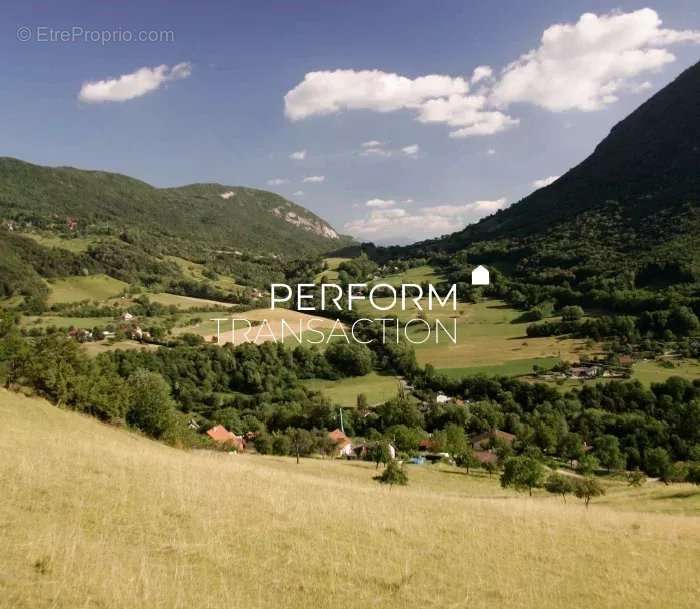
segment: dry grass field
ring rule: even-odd
[[[410,486],[391,490],[374,483],[372,464],[304,459],[299,467],[290,459],[175,450],[34,399],[0,391],[0,607],[4,609],[177,609],[336,609],[339,604],[349,609],[560,608],[692,609],[698,607],[697,566],[700,562],[700,518],[694,513],[661,514],[637,511],[653,500],[626,499],[621,487],[610,504],[596,503],[587,510],[575,499],[566,504],[538,492],[532,499],[499,488],[495,480],[427,466],[410,469]],[[669,494],[697,492],[688,486],[669,487],[668,504],[689,505]]]
[[[175,329],[175,333],[193,333],[201,335],[209,342],[217,339],[217,322],[211,320],[218,318],[224,320],[220,322],[220,342],[239,344],[246,342],[254,342],[258,344],[272,340],[279,341],[283,340],[292,345],[300,344],[292,334],[301,335],[302,343],[306,343],[308,339],[319,341],[319,335],[309,331],[308,322],[313,321],[311,328],[321,331],[329,331],[334,325],[334,320],[302,313],[287,309],[255,309],[231,314],[215,313],[208,317],[203,317],[202,322]],[[231,318],[244,319],[253,323],[258,321],[260,325],[252,325],[246,336],[247,327],[244,322],[237,322],[235,336],[231,329]],[[283,320],[288,326],[283,330]],[[298,331],[301,323],[302,332]],[[267,325],[263,323],[266,319]]]

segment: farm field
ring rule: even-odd
[[[76,237],[72,238],[64,238],[54,235],[49,236],[36,233],[20,233],[24,236],[32,239],[41,245],[47,247],[54,247],[66,250],[75,253],[81,253],[87,250],[94,240]]]
[[[81,345],[84,351],[89,355],[93,357],[105,352],[119,350],[139,350],[143,349],[149,351],[155,350],[159,348],[157,345],[145,343],[141,343],[133,340],[121,340],[123,341],[110,342],[106,341],[92,342],[86,342]]]
[[[324,261],[328,267],[328,269],[316,275],[315,282],[319,283],[324,276],[327,282],[332,282],[338,280],[338,266],[344,262],[351,260],[350,258],[336,257],[332,257],[328,258],[325,258]]]
[[[199,308],[211,306],[227,307],[228,308],[236,306],[234,304],[199,298],[179,295],[163,292],[158,293],[147,294],[149,300],[166,306],[174,305],[180,309],[186,309]]]
[[[348,407],[356,407],[357,395],[364,392],[370,405],[386,401],[397,395],[398,387],[398,378],[388,375],[382,375],[374,373],[359,377],[351,377],[337,380],[314,379],[303,382],[308,388],[321,391],[335,403]]]
[[[163,258],[177,265],[181,272],[186,278],[197,281],[207,280],[204,274],[205,267],[201,264],[177,256],[167,255]],[[211,281],[214,286],[223,290],[229,290],[244,289],[244,287],[236,283],[234,278],[221,275],[218,279]]]
[[[221,318],[220,331],[221,342],[239,344],[243,342],[251,342],[262,343],[273,339],[279,341],[283,336],[282,321],[284,320],[296,334],[299,334],[299,323],[304,331],[302,338],[304,343],[308,343],[308,339],[315,341],[319,340],[318,335],[308,332],[306,324],[313,320],[313,328],[326,332],[334,326],[334,320],[302,313],[286,309],[255,309],[231,314],[214,313],[210,319],[203,314],[198,315],[203,318],[201,322],[183,327],[174,329],[174,334],[193,333],[202,336],[208,341],[216,340],[217,334],[217,322],[211,318]],[[253,325],[246,339],[245,335],[246,327],[244,322],[237,322],[235,338],[231,329],[230,317],[245,319],[253,323],[267,321],[269,326]],[[295,345],[300,343],[291,334],[287,328],[284,335],[285,342]],[[324,345],[318,345],[321,349]]]
[[[49,281],[50,293],[48,299],[48,304],[80,302],[86,300],[104,301],[117,296],[127,288],[129,284],[103,274],[96,275],[68,277]]]
[[[442,280],[440,275],[436,273],[434,268],[428,265],[417,267],[409,269],[403,273],[399,273],[383,277],[375,283],[385,283],[399,288],[403,283],[413,283],[420,284],[424,282],[431,282],[436,283]]]
[[[440,342],[436,345],[434,327],[432,336],[427,337],[425,326],[415,325],[408,330],[408,335],[414,342],[425,341],[414,345],[419,363],[424,364],[430,363],[442,372],[451,369],[471,370],[508,375],[530,373],[534,364],[541,364],[540,359],[553,364],[560,360],[578,361],[581,355],[591,352],[582,340],[564,339],[553,337],[530,338],[526,336],[527,323],[512,323],[520,313],[499,300],[486,300],[475,304],[458,302],[456,310],[452,310],[451,305],[441,309],[435,302],[432,312],[426,310],[426,320],[431,322],[439,318],[451,332],[456,319],[457,343],[453,344],[441,331]],[[387,312],[405,321],[419,316],[414,303],[407,303],[406,311],[401,311],[399,301],[395,308]],[[366,301],[356,303],[360,312],[369,317],[380,316]],[[378,299],[378,304],[385,306],[391,303],[391,299]]]
[[[519,609],[652,608],[694,609],[697,605],[696,566],[700,560],[700,522],[697,487],[650,483],[633,491],[624,484],[607,480],[608,495],[586,508],[575,498],[566,503],[539,490],[532,498],[499,488],[497,479],[444,466],[408,466],[409,487],[386,489],[373,482],[374,464],[304,458],[299,466],[292,459],[173,449],[35,399],[0,391],[0,484],[4,490],[0,504],[3,551],[0,555],[0,609],[99,607],[113,609],[140,607],[276,608],[336,608],[339,596],[349,609],[372,607],[391,609],[439,609],[459,607]]]
[[[677,376],[691,380],[700,379],[700,364],[692,361],[672,361],[674,367],[668,367],[661,365],[655,361],[643,361],[633,364],[633,378],[637,379],[641,382],[648,385],[655,382],[662,382],[671,376]]]

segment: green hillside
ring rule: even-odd
[[[318,253],[336,248],[350,240],[339,236],[322,218],[276,194],[256,189],[215,184],[198,184],[174,188],[160,189],[130,177],[102,171],[88,171],[65,167],[42,167],[11,158],[1,158],[0,163],[0,217],[5,221],[14,220],[42,227],[64,228],[68,218],[76,219],[78,231],[99,234],[118,234],[123,231],[140,231],[171,245],[174,253],[176,242],[186,242],[190,251],[195,243],[204,249],[221,248],[281,254]]]

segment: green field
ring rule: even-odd
[[[588,510],[574,497],[565,504],[559,498],[537,490],[532,497],[501,488],[497,478],[442,465],[408,466],[409,486],[383,489],[372,478],[376,473],[374,463],[304,458],[298,466],[291,458],[177,450],[49,404],[0,390],[0,485],[4,490],[0,503],[0,609],[99,607],[103,609],[170,608],[336,609],[340,598],[347,609],[469,609],[604,609],[698,608],[697,567],[700,562],[700,493],[696,487],[648,482],[639,490],[612,480],[604,480],[608,496],[594,500]]]
[[[158,303],[167,306],[173,305],[181,309],[187,309],[217,306],[229,308],[235,306],[233,304],[198,298],[161,292],[147,295],[150,301]]]
[[[244,286],[237,284],[234,278],[222,275],[213,281],[206,278],[204,274],[205,268],[203,264],[198,263],[176,256],[168,255],[163,257],[168,261],[175,263],[178,267],[181,273],[188,279],[196,281],[210,281],[216,287],[221,290],[232,291],[239,289],[244,289]]]
[[[455,311],[449,305],[442,309],[436,303],[432,312],[426,311],[426,321],[431,322],[438,318],[453,333],[453,319],[456,324],[457,343],[453,344],[441,330],[437,345],[434,332],[428,337],[424,325],[414,325],[408,331],[408,337],[417,343],[427,338],[425,342],[414,345],[419,363],[423,364],[430,363],[443,373],[453,369],[452,375],[461,374],[455,370],[485,372],[491,374],[519,375],[531,372],[533,364],[552,365],[561,360],[577,362],[582,354],[591,352],[584,347],[584,341],[551,337],[530,338],[526,336],[527,323],[511,323],[520,315],[518,311],[497,300],[487,300],[475,304],[467,303],[458,303]],[[419,312],[412,302],[407,302],[405,311],[401,310],[399,298],[396,306],[387,313],[405,321],[416,318]],[[383,317],[382,313],[374,310],[366,300],[356,303],[359,312],[368,317]],[[378,299],[379,306],[389,306],[391,299]],[[422,301],[422,306],[427,309],[426,301]]]
[[[51,326],[67,329],[71,327],[86,329],[90,329],[96,326],[104,326],[116,323],[115,319],[110,317],[64,317],[52,315],[44,315],[40,316],[22,316],[21,325],[26,328],[36,327],[45,328]]]
[[[127,288],[129,284],[102,274],[87,276],[71,277],[49,281],[50,294],[48,300],[49,305],[59,303],[69,303],[80,302],[85,300],[104,301],[117,296]]]
[[[403,284],[413,283],[420,284],[424,282],[430,282],[437,283],[441,281],[441,276],[436,273],[433,267],[426,265],[412,268],[404,272],[385,276],[374,283],[385,283],[399,288]]]
[[[327,265],[327,269],[316,275],[315,282],[319,283],[324,276],[327,282],[332,282],[338,280],[338,268],[341,263],[351,260],[351,258],[336,257],[324,258],[325,265]]]
[[[42,235],[35,233],[25,233],[21,235],[30,238],[45,247],[54,247],[66,250],[75,253],[81,253],[87,250],[94,241],[93,239],[80,238],[76,237],[72,238],[67,238],[51,235]]]
[[[304,381],[304,385],[309,388],[320,391],[335,403],[343,406],[352,407],[356,406],[357,395],[361,393],[365,394],[370,405],[383,402],[397,395],[398,389],[398,378],[388,375],[381,375],[374,372],[361,377],[351,377],[334,381],[321,379],[316,379]]]
[[[456,378],[478,374],[494,375],[519,376],[531,374],[535,365],[549,369],[562,361],[558,358],[554,357],[536,358],[521,360],[514,360],[503,364],[480,366],[476,366],[461,368],[448,368],[440,369],[441,372],[449,377]]]
[[[654,382],[662,382],[672,376],[678,376],[690,380],[700,379],[700,363],[692,361],[672,361],[674,367],[667,367],[662,365],[655,361],[647,360],[638,362],[633,365],[633,378],[637,379],[644,384],[650,384]]]

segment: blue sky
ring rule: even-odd
[[[513,202],[532,191],[536,181],[558,176],[584,158],[618,121],[700,57],[700,5],[696,0],[555,2],[398,1],[356,0],[350,3],[311,1],[204,2],[107,0],[71,1],[4,1],[0,53],[6,59],[1,70],[0,154],[39,163],[118,171],[163,187],[201,181],[252,186],[277,191],[324,217],[340,231],[380,243],[405,242],[449,232]],[[126,41],[142,32],[166,39],[154,42]],[[101,44],[103,35],[123,39]]]

